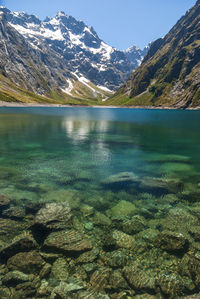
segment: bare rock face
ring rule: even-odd
[[[72,229],[70,230],[60,231],[49,234],[44,243],[44,248],[49,251],[63,252],[67,253],[72,252],[76,253],[77,252],[81,252],[89,250],[93,249],[92,248],[92,244],[90,240],[86,237],[78,232]]]
[[[72,217],[71,212],[71,208],[66,204],[49,203],[45,205],[45,207],[39,210],[35,217],[33,226],[36,227],[50,230],[55,229],[53,230],[64,228],[68,225],[71,218]]]

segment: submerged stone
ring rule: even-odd
[[[97,248],[96,248],[92,250],[87,252],[82,253],[76,260],[77,263],[90,263],[94,261],[98,258],[99,253],[99,249]]]
[[[156,281],[153,273],[147,271],[139,268],[134,263],[129,266],[125,267],[123,270],[123,272],[126,278],[132,287],[138,290],[147,290],[147,289],[151,290],[155,290],[156,285]]]
[[[38,246],[36,242],[30,234],[23,234],[18,236],[12,241],[12,242],[8,244],[0,250],[0,258],[2,259],[6,259],[20,252],[27,251],[37,248],[37,246]]]
[[[58,258],[54,263],[52,267],[51,274],[51,278],[55,279],[59,281],[67,281],[69,276],[68,265],[67,260],[63,258]]]
[[[92,244],[90,240],[87,237],[72,229],[73,230],[64,231],[52,232],[46,239],[44,243],[44,248],[50,250],[58,252],[61,251],[66,253],[69,252],[77,252],[86,251],[92,249]]]
[[[77,279],[72,279],[74,278],[70,279],[68,280],[70,281],[66,282],[62,281],[58,286],[54,288],[51,294],[51,299],[58,298],[65,299],[74,298],[72,297],[73,292],[78,292],[76,291],[82,290],[86,288],[86,285],[82,282]]]
[[[23,272],[27,274],[38,273],[40,272],[45,263],[41,256],[40,255],[37,251],[31,251],[29,252],[21,252],[8,259],[7,264],[8,268],[12,270],[18,270]]]
[[[9,199],[6,197],[2,195],[0,195],[0,213],[1,211],[2,210],[6,208],[10,205],[10,199]]]
[[[153,190],[162,191],[163,193],[168,192],[175,192],[180,191],[180,190],[183,186],[182,182],[178,179],[172,178],[160,178],[150,177],[146,177],[140,182],[142,183],[138,186],[144,191],[145,190]]]
[[[122,199],[119,203],[112,208],[111,209],[110,211],[112,216],[125,216],[123,217],[129,216],[133,216],[136,212],[137,210],[134,204],[128,201],[123,200]]]
[[[2,215],[12,219],[22,219],[26,216],[25,209],[20,207],[14,206],[16,207],[10,207],[10,208],[3,211],[2,214]]]
[[[80,195],[78,191],[71,189],[67,190],[65,189],[61,189],[63,190],[52,191],[48,192],[43,198],[44,201],[49,203],[51,203],[49,202],[63,205],[70,206],[71,209],[76,209],[80,207]]]
[[[187,252],[189,246],[189,242],[187,238],[182,234],[169,231],[162,231],[158,236],[155,241],[155,246],[156,246],[164,250],[171,252],[182,253]]]
[[[119,188],[120,187],[125,186],[132,183],[137,183],[139,180],[137,176],[134,173],[130,172],[122,172],[117,174],[109,176],[109,177],[101,182],[103,185],[108,186],[114,186]]]
[[[7,286],[16,286],[18,284],[29,281],[29,275],[27,275],[19,271],[12,271],[10,272],[9,272],[4,276],[2,282],[3,280],[3,283]]]
[[[60,229],[65,227],[69,224],[69,220],[70,220],[72,216],[71,213],[71,208],[67,205],[69,204],[65,204],[49,203],[51,204],[46,204],[44,208],[40,209],[36,215],[34,220],[34,224],[33,228],[41,227],[47,229]]]
[[[134,247],[135,242],[135,238],[134,237],[117,230],[114,230],[112,234],[112,238],[115,240],[116,246],[121,248],[125,248],[129,249]]]
[[[144,217],[137,215],[135,216],[134,216],[129,220],[124,221],[122,224],[123,233],[124,232],[130,234],[134,234],[138,233],[143,230],[145,229],[146,225],[146,221]]]
[[[127,282],[124,278],[121,272],[122,271],[117,270],[113,270],[111,274],[109,279],[109,283],[112,289],[119,290],[117,291],[124,289],[128,289],[129,287]]]
[[[98,212],[97,211],[92,219],[94,224],[101,226],[109,226],[113,223],[112,222],[109,218],[110,217],[108,217],[102,213]]]
[[[95,271],[92,275],[90,279],[90,288],[96,292],[104,291],[105,289],[109,288],[109,279],[111,272],[109,269],[105,268],[101,268],[101,269]]]

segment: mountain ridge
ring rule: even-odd
[[[164,38],[161,38],[152,43],[150,48],[142,63],[137,69],[121,87],[113,97],[109,100],[107,104],[157,106],[166,106],[178,108],[184,108],[200,106],[200,1],[198,0],[192,8],[186,12]]]
[[[57,13],[55,17],[46,19],[42,22],[36,16],[21,12],[12,12],[8,9],[1,6],[0,9],[1,25],[0,30],[0,56],[2,63],[0,63],[0,73],[17,85],[39,95],[51,97],[53,93],[70,98],[87,98],[88,95],[90,99],[101,100],[110,95],[112,91],[117,89],[128,77],[133,69],[137,67],[146,53],[148,49],[141,50],[134,47],[132,52],[120,51],[108,45],[101,40],[93,28],[86,25],[83,21],[79,21],[61,11]],[[14,40],[18,40],[18,45]],[[20,50],[22,54],[20,58]]]

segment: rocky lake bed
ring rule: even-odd
[[[21,108],[3,108],[0,119],[0,298],[5,299],[66,299],[113,299],[200,298],[200,190],[199,129],[199,112],[152,111],[109,109],[63,108],[54,110],[43,108],[35,108],[28,110]]]

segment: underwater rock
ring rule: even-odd
[[[153,273],[149,271],[149,272],[145,270],[139,268],[137,264],[132,263],[132,264],[126,267],[124,267],[123,272],[123,273],[125,276],[125,277],[132,287],[138,290],[147,290],[147,289],[151,290],[155,290],[156,285],[156,281]]]
[[[183,291],[188,287],[184,284],[184,280],[178,275],[174,273],[170,273],[159,273],[157,279],[157,283],[160,288],[165,295],[170,295],[171,298],[177,298],[178,296],[183,294]],[[190,282],[191,286],[189,290],[189,291],[193,291],[195,289],[195,285],[193,283],[191,279]],[[189,281],[189,280],[187,277],[187,285]]]
[[[46,263],[41,270],[39,274],[40,278],[43,279],[49,276],[49,275],[51,271],[51,264],[47,263]]]
[[[92,219],[93,223],[100,226],[109,226],[113,223],[112,222],[107,216],[102,213],[98,212],[97,211]]]
[[[49,234],[44,243],[44,248],[48,250],[59,252],[66,252],[64,253],[71,252],[77,252],[86,251],[92,249],[92,244],[90,240],[86,237],[85,236],[80,234],[79,232],[72,229],[70,230],[54,232],[50,234]]]
[[[101,184],[108,187],[118,187],[116,188],[124,187],[132,183],[138,183],[139,181],[139,179],[134,173],[130,172],[123,172],[113,175],[110,176],[102,181]]]
[[[112,233],[112,237],[115,241],[116,245],[117,246],[121,248],[125,248],[128,249],[133,248],[135,243],[135,239],[134,237],[117,230],[114,230]]]
[[[136,234],[145,229],[147,224],[145,218],[139,215],[135,215],[129,220],[123,221],[122,226],[122,228],[123,232],[127,233],[131,235],[132,234]]]
[[[64,228],[68,225],[70,220],[72,216],[71,212],[71,208],[67,205],[69,204],[65,204],[49,203],[51,204],[46,204],[44,208],[40,209],[36,215],[34,221],[33,229],[37,229],[39,227],[52,230],[53,229],[59,229]]]
[[[172,178],[162,178],[148,177],[144,177],[141,182],[139,186],[143,191],[146,190],[153,190],[165,193],[168,192],[178,192],[183,186],[182,182],[178,179]]]
[[[152,228],[147,228],[149,229],[146,229],[142,231],[135,236],[137,240],[141,240],[141,239],[150,244],[153,244],[158,236],[160,232],[158,232],[160,231]]]
[[[109,266],[113,268],[122,268],[127,265],[128,261],[130,260],[129,255],[129,253],[124,250],[116,250],[114,251],[105,253],[104,251],[101,255],[101,259],[106,266]]]
[[[99,255],[99,249],[97,248],[94,249],[87,252],[82,253],[76,260],[76,262],[81,264],[84,263],[91,263],[97,259]]]
[[[44,278],[41,282],[41,284],[39,288],[37,290],[37,294],[36,298],[50,298],[50,295],[52,291],[52,287],[50,287],[48,281],[47,282]]]
[[[81,206],[80,210],[84,217],[86,217],[90,216],[94,214],[94,208],[91,206],[85,204]]]
[[[189,242],[187,238],[182,234],[169,231],[162,231],[158,236],[155,241],[155,246],[160,248],[169,252],[182,253],[187,252],[189,244]]]
[[[109,212],[110,212],[112,216],[120,216],[124,217],[129,216],[133,216],[136,212],[137,210],[134,204],[128,201],[122,200],[118,203],[118,204],[111,208]]]
[[[141,295],[137,295],[132,298],[137,299],[159,299],[164,298],[160,296],[156,296],[148,294],[139,294]]]
[[[27,251],[37,248],[38,246],[36,242],[30,234],[22,234],[18,236],[12,241],[12,242],[8,244],[0,250],[0,258],[4,260],[20,252]]]
[[[120,290],[127,289],[129,288],[128,284],[122,275],[121,271],[117,270],[113,270],[111,274],[109,280],[109,284],[113,290],[114,289],[115,289],[119,291]]]
[[[51,276],[50,274],[51,279],[55,279],[59,281],[67,281],[69,276],[68,265],[67,260],[63,258],[58,258],[54,263],[51,270]]]
[[[78,292],[76,291],[82,290],[86,288],[85,284],[81,281],[77,279],[73,278],[71,280],[70,278],[68,282],[63,282],[62,280],[58,286],[54,288],[51,294],[51,299],[57,298],[66,299],[73,298],[73,292]]]
[[[90,299],[110,299],[110,297],[108,295],[95,292],[96,291],[80,291],[79,293],[78,291],[77,297],[73,298],[76,299],[76,298],[81,299],[87,299],[85,298]]]
[[[6,299],[10,298],[11,293],[9,288],[3,287],[1,288],[0,286],[0,298],[2,299]]]
[[[19,219],[19,220],[24,218],[26,216],[25,209],[21,207],[17,207],[17,206],[15,207],[10,207],[10,208],[3,211],[2,214],[5,218],[5,216],[12,219]]]
[[[84,228],[89,231],[92,231],[94,227],[94,224],[91,222],[87,222],[86,224],[85,222]]]
[[[6,197],[2,195],[0,195],[0,212],[4,209],[8,207],[9,207],[10,203],[10,199],[9,199]]]
[[[43,197],[44,202],[51,203],[62,204],[68,206],[72,209],[79,209],[80,205],[80,194],[77,190],[69,189],[68,190],[64,189],[63,190],[51,191],[45,194]]]
[[[29,275],[23,273],[19,271],[10,271],[12,272],[8,272],[3,278],[2,282],[7,286],[16,286],[18,284],[29,281],[30,279]]]
[[[109,288],[109,279],[111,272],[111,270],[107,268],[100,268],[100,269],[95,271],[92,275],[90,279],[90,284],[89,288],[90,288],[96,292],[99,292],[104,291]]]
[[[40,255],[37,251],[32,251],[28,252],[21,252],[15,255],[8,259],[7,264],[8,268],[12,270],[18,270],[23,272],[27,274],[38,273],[40,272],[45,263],[41,256]]]
[[[95,210],[97,210],[101,211],[109,208],[111,203],[110,200],[110,198],[106,196],[106,194],[103,195],[105,196],[100,196],[98,193],[94,192],[91,193],[93,194],[88,194],[88,196],[86,200],[86,203],[91,206],[94,207]]]
[[[9,241],[17,235],[18,235],[28,228],[30,224],[27,222],[20,222],[15,220],[9,219],[0,218],[0,230],[1,240],[3,240],[7,242]]]

